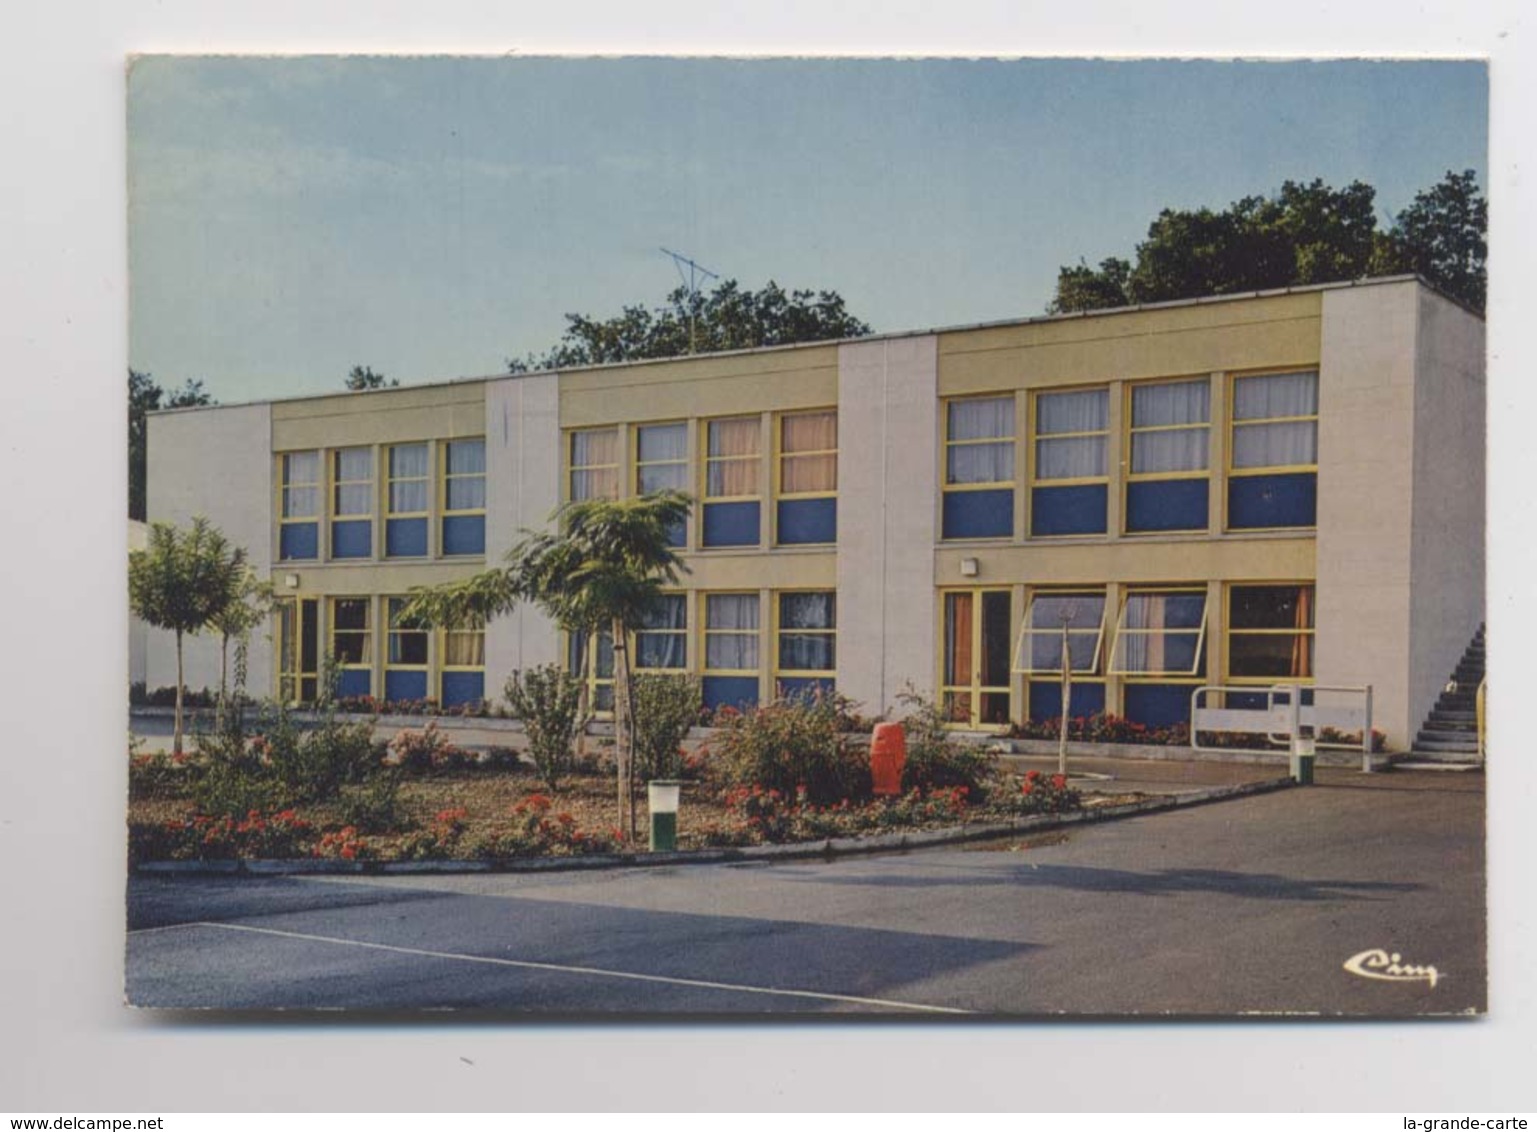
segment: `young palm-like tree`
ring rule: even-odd
[[[250,632],[261,625],[272,611],[276,595],[271,582],[262,580],[254,570],[247,566],[230,577],[232,588],[223,607],[210,619],[209,626],[220,635],[221,654],[219,704],[219,720],[221,727],[228,709],[229,689],[228,671],[230,643],[236,643],[236,680],[237,694],[245,682],[245,658]]]
[[[173,753],[183,753],[183,636],[195,634],[210,626],[227,608],[246,569],[246,551],[230,544],[223,534],[203,517],[196,517],[186,532],[164,522],[151,524],[146,548],[129,553],[129,593],[131,610],[150,626],[170,631],[175,635],[177,669]]]
[[[588,500],[566,505],[552,517],[553,531],[530,534],[510,553],[507,566],[442,586],[415,589],[403,616],[417,623],[449,628],[506,614],[521,601],[532,602],[567,633],[588,637],[606,628],[612,634],[615,657],[615,691],[614,702],[618,798],[621,826],[632,839],[635,833],[633,670],[627,642],[656,604],[662,587],[676,582],[683,565],[669,537],[688,517],[692,499],[681,492],[661,492],[623,500]]]

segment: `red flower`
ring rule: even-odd
[[[1056,774],[1052,776],[1051,783],[1054,788],[1060,790],[1065,789],[1067,784],[1067,780],[1065,776],[1061,774]]]
[[[1025,776],[1026,781],[1032,783],[1038,780],[1041,776],[1041,772],[1037,769],[1030,769]]]

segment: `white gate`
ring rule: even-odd
[[[1196,751],[1213,752],[1227,749],[1200,745],[1198,736],[1204,731],[1262,735],[1273,744],[1290,749],[1294,739],[1305,736],[1313,737],[1318,747],[1348,750],[1361,749],[1363,772],[1371,771],[1372,733],[1372,686],[1302,685],[1280,684],[1264,688],[1203,685],[1193,691],[1191,705],[1191,748]],[[1360,743],[1317,742],[1317,738],[1325,729],[1345,733],[1360,732]],[[1264,696],[1262,705],[1238,707],[1226,706],[1229,695]],[[1207,706],[1202,702],[1208,693],[1221,697],[1222,706]],[[1311,702],[1303,703],[1303,693],[1311,693]]]

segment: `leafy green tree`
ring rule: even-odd
[[[231,590],[224,604],[209,620],[209,627],[220,634],[221,656],[219,711],[221,726],[228,707],[228,673],[230,644],[236,644],[236,691],[244,686],[249,633],[261,625],[272,612],[277,596],[271,582],[262,580],[252,568],[247,566],[230,577]]]
[[[213,400],[203,388],[202,382],[190,380],[179,390],[167,394],[153,379],[151,375],[130,369],[128,373],[128,411],[129,489],[128,512],[131,519],[143,521],[146,515],[147,449],[147,413],[154,410],[213,404]]]
[[[1147,238],[1137,246],[1135,263],[1111,256],[1094,269],[1084,264],[1059,268],[1056,292],[1048,310],[1061,313],[1356,279],[1369,276],[1416,272],[1450,295],[1481,311],[1484,303],[1486,207],[1472,171],[1448,175],[1441,183],[1417,195],[1386,233],[1377,228],[1374,188],[1359,181],[1337,190],[1316,179],[1309,183],[1287,181],[1275,197],[1250,196],[1223,209],[1163,210],[1149,227]]]
[[[353,366],[345,380],[345,388],[350,391],[363,391],[398,387],[399,383],[397,379],[386,379],[385,375],[374,372],[369,366]]]
[[[534,369],[560,368],[863,336],[872,332],[868,324],[848,313],[844,299],[834,291],[785,290],[772,280],[759,291],[741,288],[735,280],[726,280],[707,293],[680,286],[668,295],[664,305],[651,310],[642,305],[625,306],[619,315],[604,319],[567,313],[568,327],[559,343],[545,352],[508,360],[508,372],[519,373]]]
[[[615,660],[614,702],[618,797],[621,825],[632,840],[635,834],[635,752],[634,679],[627,641],[657,604],[662,587],[675,583],[684,565],[670,543],[671,533],[687,518],[692,499],[679,492],[664,492],[621,500],[589,500],[566,505],[552,516],[553,531],[529,534],[510,553],[507,565],[453,583],[415,589],[403,615],[410,622],[448,628],[490,620],[526,601],[537,605],[562,631],[587,637],[605,628],[612,634]]]
[[[551,792],[558,790],[560,780],[570,769],[574,744],[589,719],[584,702],[585,681],[555,665],[540,665],[521,672],[513,672],[505,683],[504,696],[514,715],[523,723],[530,755],[543,782]]]
[[[177,670],[173,754],[183,752],[183,637],[203,631],[225,614],[239,587],[239,578],[246,573],[246,551],[231,545],[222,533],[203,517],[196,517],[186,532],[168,523],[151,524],[146,548],[129,553],[129,593],[131,610],[150,626],[170,631],[175,635]]]

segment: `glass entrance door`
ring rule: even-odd
[[[1002,726],[1010,722],[1010,691],[1011,595],[1008,589],[944,590],[941,672],[942,708],[946,719],[957,726],[976,728]]]
[[[279,695],[283,703],[314,703],[318,698],[319,656],[319,602],[317,598],[299,598],[280,602],[277,608],[278,619]]]

